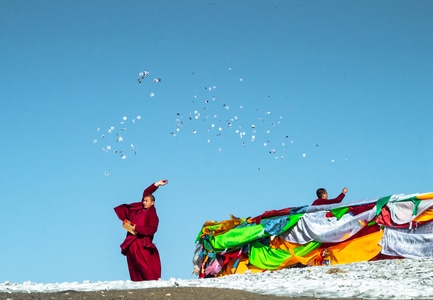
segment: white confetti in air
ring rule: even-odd
[[[148,71],[144,70],[145,71],[139,72],[138,76],[139,76],[137,80],[138,80],[138,83],[141,83],[143,79],[149,75],[150,73]]]
[[[93,144],[100,143],[104,139],[108,142],[113,143],[118,142],[118,149],[114,148],[111,150],[111,146],[105,146],[101,148],[103,152],[107,153],[111,151],[123,160],[127,157],[123,152],[126,152],[128,147],[124,148],[125,149],[120,148],[121,142],[123,142],[129,138],[128,134],[126,133],[127,129],[129,131],[127,120],[131,120],[131,123],[135,126],[142,117],[143,116],[137,114],[135,118],[128,117],[127,115],[121,115],[121,118],[119,128],[114,126],[110,126],[106,129],[108,133],[103,134],[97,139],[93,139]],[[149,76],[150,72],[144,70],[138,73],[138,82],[141,83]],[[155,76],[152,79],[154,83],[161,83],[161,78]],[[156,91],[152,91],[150,88],[147,92],[150,97],[154,97]],[[136,148],[134,144],[130,144],[130,150],[136,154]],[[100,127],[97,127],[97,132],[101,131]],[[171,134],[176,138],[176,134]],[[122,136],[119,135],[122,130]],[[104,130],[104,127],[101,129]],[[111,136],[109,135],[114,134]]]
[[[141,73],[140,71],[139,76],[143,76],[144,77],[150,74],[148,73],[150,72],[144,71],[142,72]]]
[[[212,137],[208,135],[215,135],[224,139],[230,139],[230,134],[236,134],[238,139],[243,139],[240,143],[244,146],[255,141],[259,143],[258,146],[262,145],[266,147],[272,146],[272,151],[267,147],[266,152],[274,154],[278,153],[277,159],[283,159],[282,153],[288,150],[290,145],[288,141],[282,143],[281,138],[288,138],[287,134],[281,134],[281,129],[277,128],[281,123],[283,107],[275,108],[275,111],[270,110],[271,106],[269,106],[273,99],[269,96],[262,97],[263,103],[259,103],[260,99],[241,99],[245,96],[241,89],[239,95],[223,95],[219,92],[227,91],[226,87],[220,90],[220,85],[216,91],[217,86],[212,84],[203,84],[198,88],[203,92],[198,92],[193,94],[192,106],[184,113],[177,113],[176,122],[176,131],[179,132],[179,128],[184,127],[190,129],[182,132],[194,133],[196,137],[200,138],[207,134],[203,139],[209,143]],[[237,85],[242,89],[243,84],[238,83],[245,81],[241,75],[234,78],[239,80]],[[231,66],[227,70],[232,71]],[[229,91],[236,91],[236,88]],[[255,146],[249,149],[254,149]]]
[[[109,172],[107,171],[105,171],[104,174],[105,176],[109,176]]]
[[[133,151],[136,156],[137,152],[137,151],[133,144],[130,144],[131,150],[132,151]]]
[[[303,152],[302,157],[306,157],[306,153],[304,153]]]
[[[336,161],[333,159],[330,161],[333,163]]]

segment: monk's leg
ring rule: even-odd
[[[141,259],[140,247],[139,246],[140,242],[134,241],[129,246],[126,255],[128,268],[130,276],[131,281],[142,281],[146,279],[142,276],[143,275],[141,271],[142,267],[140,263]]]
[[[157,280],[161,278],[161,265],[159,253],[157,248],[141,248],[139,252],[136,256],[138,263],[140,266],[140,276],[146,280]]]

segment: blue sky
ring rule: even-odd
[[[433,3],[428,1],[129,1],[7,1],[0,2],[0,84],[2,143],[0,159],[1,237],[0,282],[44,282],[122,280],[129,278],[125,259],[118,248],[125,234],[112,208],[119,204],[140,201],[142,189],[161,178],[170,182],[155,193],[160,225],[155,241],[161,253],[163,278],[191,278],[194,238],[206,220],[225,220],[232,214],[241,217],[256,216],[267,210],[310,204],[315,198],[315,189],[324,186],[333,197],[346,185],[349,189],[345,202],[402,193],[428,192],[433,190],[433,145],[431,116],[433,109],[433,19]],[[139,85],[138,74],[145,70],[150,73]]]

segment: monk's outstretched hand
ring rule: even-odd
[[[155,186],[162,186],[167,184],[168,182],[168,180],[164,179],[165,180],[160,180],[153,184],[155,184]]]

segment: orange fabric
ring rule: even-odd
[[[270,245],[271,248],[280,249],[285,250],[294,249],[302,245],[300,244],[298,244],[292,243],[281,238],[277,236],[275,238],[271,240]]]
[[[429,221],[433,220],[433,210],[431,209],[429,209],[425,211],[420,215],[413,219],[415,220],[412,221],[418,222],[422,222]]]
[[[331,264],[344,264],[362,261],[368,261],[376,256],[380,253],[381,249],[379,243],[383,236],[384,232],[382,231],[378,231],[373,233],[345,242],[338,244],[329,248],[331,255]]]
[[[427,194],[417,195],[416,197],[417,199],[422,200],[426,200],[430,199],[433,200],[433,193],[425,193]]]
[[[227,265],[223,271],[223,276],[227,275],[236,274],[243,274],[248,271],[252,273],[257,273],[265,271],[259,268],[258,268],[253,265],[249,264],[249,260],[247,259],[241,259],[235,269],[234,265],[236,261],[237,260],[233,259],[229,261]]]
[[[322,255],[325,250],[327,250],[331,258],[330,265],[339,264],[344,264],[362,261],[367,261],[373,258],[379,254],[381,250],[379,243],[383,235],[383,231],[378,231],[373,233],[332,246],[326,249],[322,248],[314,250],[307,255],[301,257],[295,255],[293,249],[288,248],[292,256],[292,257],[285,261],[279,268],[280,269],[288,267],[297,263],[301,263],[304,265],[311,265],[315,266],[324,264]]]

